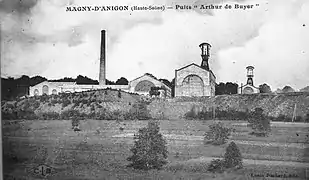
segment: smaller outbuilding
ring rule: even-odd
[[[254,86],[253,81],[253,75],[254,77],[253,73],[254,67],[252,66],[248,66],[247,68],[246,66],[247,72],[247,83],[244,85],[240,86],[238,91],[240,95],[241,94],[251,94],[258,93],[260,92],[259,88]]]

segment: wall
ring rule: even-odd
[[[183,86],[183,82],[186,77],[190,75],[194,75],[198,76],[202,79],[203,83],[203,92],[199,94],[195,94],[195,96],[214,96],[215,94],[215,77],[212,72],[205,70],[194,64],[189,65],[189,66],[182,69],[176,70],[175,75],[176,76],[175,79],[176,84],[175,85],[175,97],[185,96],[189,96],[190,92],[189,92],[191,88]]]
[[[120,90],[128,92],[129,90],[129,85],[102,85],[104,86],[96,85],[70,85],[71,83],[69,85],[63,84],[65,85],[59,85],[62,83],[56,82],[50,82],[46,81],[29,88],[29,96],[34,96],[34,90],[37,89],[39,90],[39,94],[37,95],[42,95],[42,89],[44,85],[47,85],[49,88],[49,93],[48,95],[52,94],[52,90],[54,89],[57,90],[57,94],[62,93],[71,92],[71,93],[75,92],[79,92],[91,90],[100,89],[104,89],[108,88],[115,89],[120,89]]]
[[[55,89],[58,93],[61,92],[61,88],[58,86],[56,86],[50,83],[51,82],[44,81],[46,82],[43,82],[34,86],[29,88],[29,96],[34,96],[34,92],[37,88],[38,92],[38,95],[42,95],[43,94],[42,89],[44,85],[45,87],[45,85],[49,87],[49,91],[48,95],[52,94],[52,90]]]

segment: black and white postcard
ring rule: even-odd
[[[0,0],[1,114],[1,178],[8,180],[34,180],[38,179],[61,180],[202,180],[219,179],[223,180],[284,179],[303,180],[309,178],[309,1],[305,0],[118,0]]]

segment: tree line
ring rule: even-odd
[[[31,77],[24,75],[15,79],[11,77],[5,78],[1,78],[1,95],[3,100],[9,100],[29,94],[29,87],[40,83],[45,81],[56,82],[75,82],[79,85],[83,84],[92,85],[97,85],[100,83],[96,80],[94,80],[86,76],[79,75],[75,78],[67,77],[59,79],[51,80],[46,79],[48,78],[38,76]],[[237,83],[229,82],[223,83],[225,82],[221,82],[215,86],[215,95],[226,95],[237,94],[239,87]],[[296,92],[292,87],[287,85],[281,89],[274,90],[273,92],[268,84],[264,83],[259,86],[260,93],[273,93],[271,92],[279,93]],[[128,85],[129,81],[124,77],[120,77],[115,83],[114,81],[106,80],[106,85]],[[170,81],[166,79],[158,79],[160,81],[172,89],[172,97],[174,96],[175,78]],[[305,92],[309,92],[309,85],[299,91]],[[147,73],[156,79],[157,78],[151,74]]]
[[[9,77],[7,78],[1,78],[1,94],[2,100],[12,100],[18,97],[21,97],[29,94],[29,87],[32,86],[36,85],[45,81],[56,82],[75,82],[79,85],[83,84],[92,85],[97,85],[100,83],[96,80],[94,80],[85,76],[79,75],[75,78],[67,77],[59,79],[49,80],[47,78],[40,76],[28,77],[30,76],[23,75],[22,77],[16,78]],[[108,80],[106,80],[106,84],[109,85],[127,85],[129,80],[125,79],[127,78],[121,77],[116,82]]]

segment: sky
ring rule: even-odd
[[[56,79],[81,75],[98,80],[99,73],[100,31],[105,28],[107,38],[106,47],[106,78],[115,81],[121,77],[131,80],[146,73],[151,73],[157,77],[172,80],[175,75],[175,70],[191,63],[201,64],[201,51],[198,46],[201,42],[209,42],[212,46],[209,64],[216,77],[218,82],[234,82],[240,84],[246,82],[246,66],[254,65],[254,82],[256,86],[266,83],[274,90],[288,85],[297,90],[309,85],[309,1],[303,0],[215,0],[179,0],[176,4],[174,0],[50,0],[0,0],[1,46],[1,77],[18,77],[22,75],[34,76],[38,75],[51,79]],[[173,9],[162,11],[138,11],[66,12],[66,6],[76,6],[95,5],[99,6],[116,5],[142,6],[157,5],[175,6],[177,4],[182,5],[232,5],[239,4],[246,5],[251,4],[255,6],[251,9],[177,10]]]

